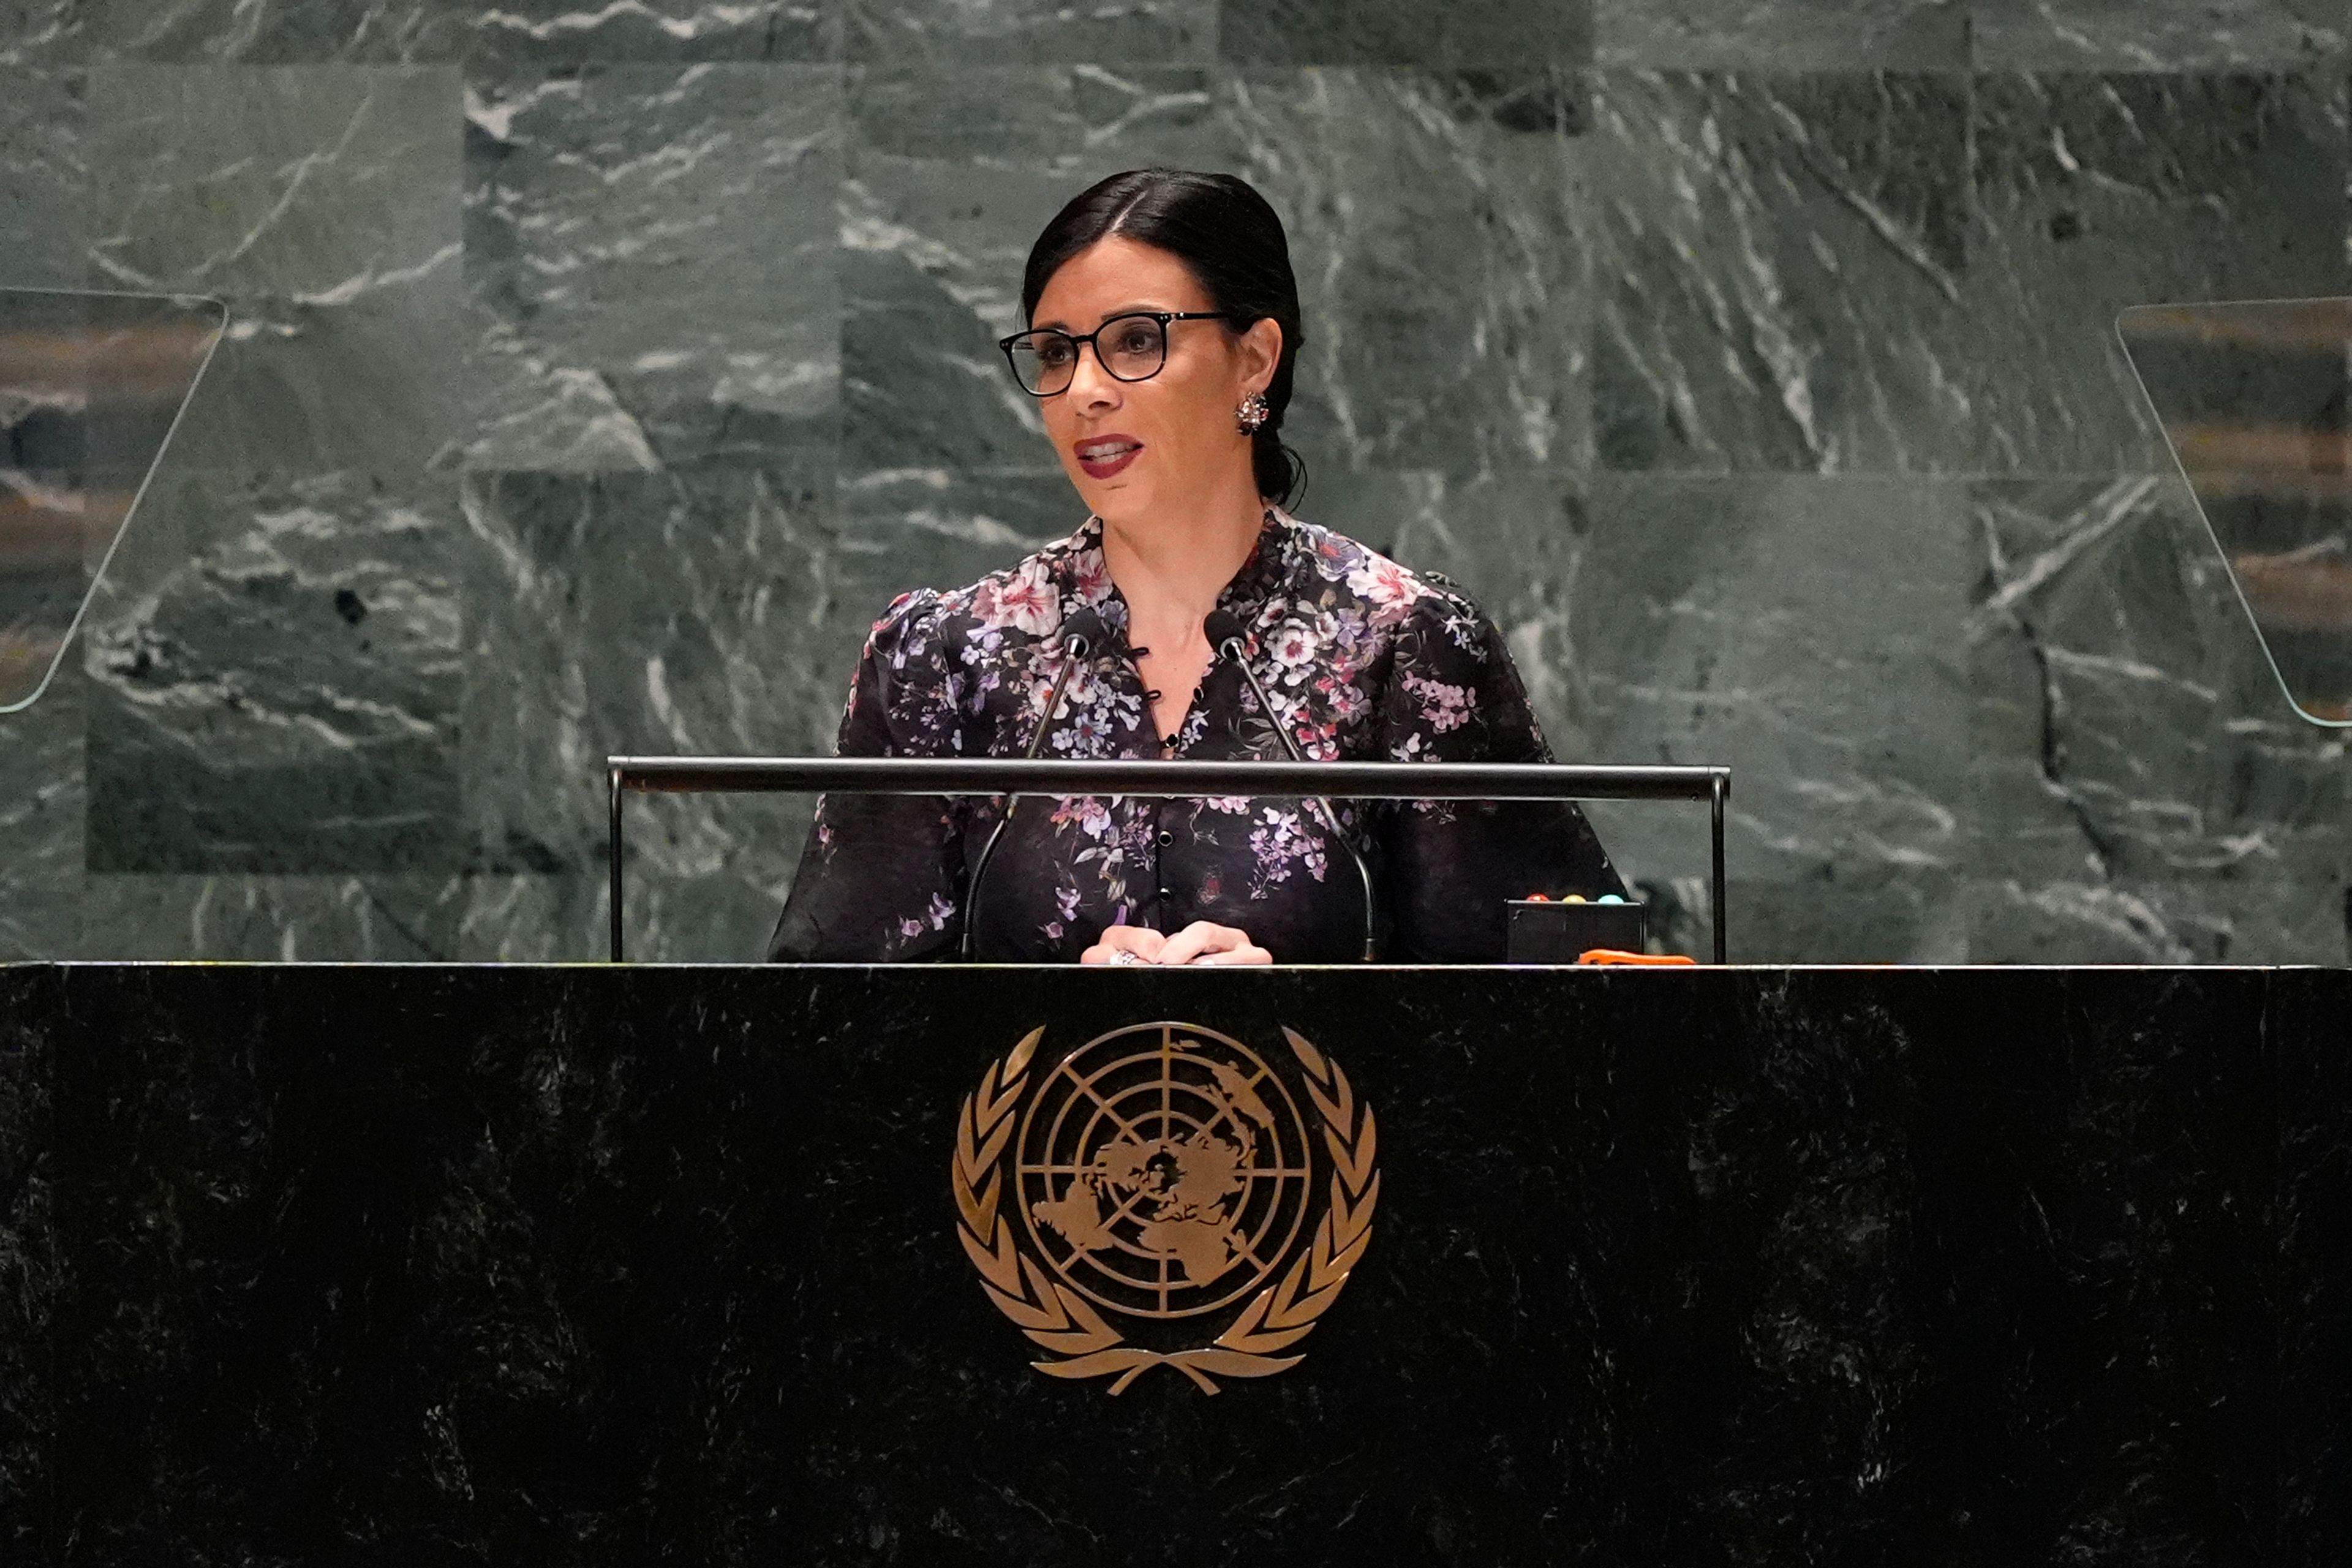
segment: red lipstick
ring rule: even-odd
[[[1108,433],[1084,438],[1073,444],[1073,451],[1081,468],[1088,477],[1099,480],[1113,477],[1130,464],[1142,449],[1142,444],[1135,437],[1120,433]]]

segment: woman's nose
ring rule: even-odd
[[[1114,405],[1118,400],[1118,382],[1103,369],[1094,344],[1080,344],[1067,393],[1074,407],[1090,410]]]

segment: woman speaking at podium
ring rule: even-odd
[[[1090,515],[1074,534],[971,586],[906,594],[890,605],[865,644],[838,737],[843,755],[1273,758],[1527,763],[1550,760],[1503,639],[1462,594],[1287,511],[1300,467],[1278,437],[1304,331],[1282,223],[1255,189],[1234,176],[1156,169],[1117,174],[1074,198],[1034,242],[1023,279],[1024,329],[1000,345]],[[778,960],[864,962],[950,958],[1169,964],[1343,961],[1363,956],[1368,917],[1382,929],[1381,957],[1398,963],[1500,959],[1509,898],[1623,892],[1583,815],[1570,803],[1325,802],[1279,798],[1014,798],[1009,820],[1001,801],[844,794],[824,799],[770,951]]]

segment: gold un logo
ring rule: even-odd
[[[1120,1028],[1078,1046],[1030,1087],[1030,1068],[1044,1029],[1035,1029],[990,1068],[961,1108],[951,1173],[962,1242],[992,1303],[1049,1354],[1034,1367],[1066,1380],[1109,1376],[1116,1394],[1153,1366],[1171,1366],[1213,1394],[1219,1377],[1265,1377],[1303,1359],[1280,1353],[1302,1341],[1338,1296],[1369,1241],[1379,1193],[1375,1121],[1338,1066],[1295,1031],[1283,1031],[1313,1116],[1304,1113],[1286,1079],[1241,1041],[1198,1026],[1164,1021]]]

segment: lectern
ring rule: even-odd
[[[2339,1563],[2352,1546],[2352,1156],[2344,971],[808,968],[41,965],[0,968],[0,1531],[10,1562],[988,1563],[2137,1561]]]

